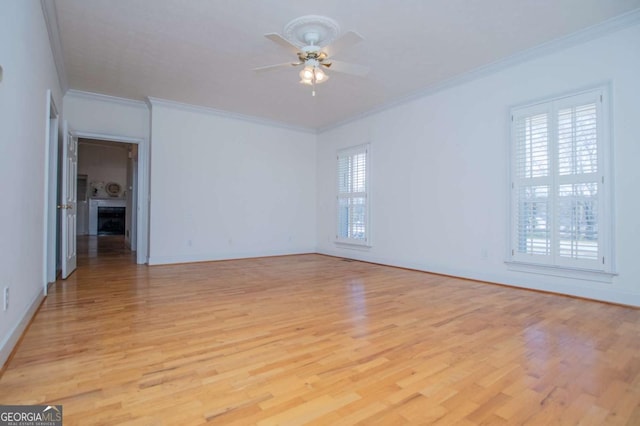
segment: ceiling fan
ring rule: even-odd
[[[297,56],[297,62],[288,62],[255,68],[254,71],[259,72],[269,71],[287,67],[305,65],[299,74],[301,79],[300,83],[312,86],[312,95],[315,96],[315,85],[323,83],[330,78],[324,71],[330,69],[337,72],[359,76],[366,76],[370,69],[365,66],[334,60],[333,56],[342,49],[350,47],[362,41],[363,37],[353,31],[346,32],[338,39],[339,27],[335,21],[327,17],[314,15],[307,15],[293,20],[284,27],[284,36],[277,33],[264,34],[266,38],[289,50]]]

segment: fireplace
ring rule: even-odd
[[[108,207],[98,206],[97,231],[97,235],[125,235],[125,207]]]
[[[121,198],[89,198],[89,235],[98,235],[99,226],[98,219],[98,213],[99,209],[108,208],[119,208],[127,214],[126,209],[126,200]],[[102,213],[107,213],[107,217],[112,213],[107,210]]]

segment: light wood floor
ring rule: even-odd
[[[121,239],[85,240],[85,254],[76,273],[65,282],[56,282],[0,379],[0,404],[63,404],[64,424],[196,425],[205,423],[231,425],[312,424],[324,425],[421,424],[464,425],[489,424],[578,424],[640,425],[640,310],[316,255],[309,255],[152,267],[134,265],[132,255],[122,248]]]

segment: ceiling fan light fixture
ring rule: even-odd
[[[321,68],[316,68],[314,71],[314,75],[316,83],[318,84],[323,83],[327,80],[328,80],[329,76],[323,72]]]
[[[320,67],[307,65],[300,71],[299,75],[301,79],[300,83],[308,85],[312,85],[319,84],[323,83],[329,79],[329,77]]]
[[[311,82],[314,78],[314,68],[311,66],[306,66],[300,71],[299,75],[301,79],[302,80]]]

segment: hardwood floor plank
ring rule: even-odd
[[[64,404],[64,424],[179,424],[183,425],[358,424],[438,424],[447,425],[514,424],[638,424],[640,413],[640,313],[638,309],[516,289],[318,255],[291,256],[152,267],[136,264],[120,238],[94,237],[79,241],[79,268],[68,280],[55,283],[0,379],[0,404]]]

